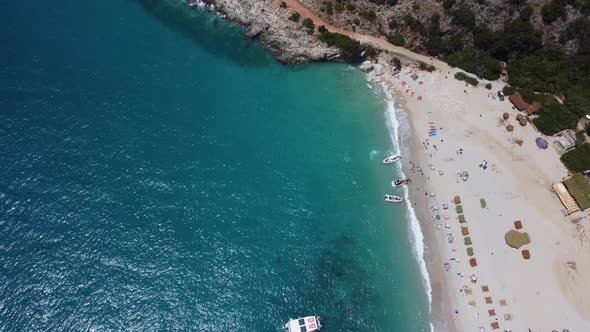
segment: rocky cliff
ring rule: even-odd
[[[248,31],[247,35],[252,38],[257,38],[271,50],[278,60],[287,63],[306,61],[328,60],[338,56],[339,50],[328,46],[320,42],[303,28],[301,22],[295,22],[289,19],[292,13],[291,11],[280,7],[279,2],[271,0],[211,0],[207,2],[214,4],[215,10],[221,12],[229,19],[245,27]]]

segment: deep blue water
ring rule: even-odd
[[[0,55],[0,317],[1,331],[108,330],[276,331],[289,317],[316,314],[326,317],[326,331],[428,331],[428,304],[415,258],[404,205],[385,205],[381,195],[395,191],[388,185],[396,170],[382,166],[380,160],[393,150],[384,116],[385,102],[365,88],[363,75],[345,65],[319,64],[289,67],[278,64],[258,43],[244,40],[242,31],[211,14],[178,9],[179,0],[29,1],[0,0],[0,41],[4,47]]]

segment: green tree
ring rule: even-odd
[[[590,144],[586,143],[581,145],[575,149],[568,152],[561,156],[561,160],[571,172],[583,172],[590,169]]]
[[[376,13],[372,10],[364,10],[359,13],[360,16],[366,20],[371,22],[375,21],[377,17]]]
[[[565,19],[567,15],[566,8],[565,9],[566,1],[564,0],[552,0],[551,2],[543,6],[541,10],[542,18],[543,22],[547,24],[551,24],[559,18]]]
[[[394,65],[397,70],[401,70],[402,65],[400,59],[396,57],[393,58]]]
[[[396,33],[398,34],[393,34],[387,35],[386,40],[390,43],[397,46],[404,46],[405,44],[405,40],[402,34]]]
[[[534,11],[532,7],[528,4],[525,4],[521,9],[519,13],[519,18],[523,21],[529,21]]]
[[[312,19],[308,18],[305,18],[302,23],[304,27],[305,27],[309,35],[313,34],[314,28],[315,30],[315,25]]]
[[[293,12],[291,16],[290,15],[289,20],[293,21],[294,22],[299,22],[299,21],[301,17],[300,13],[296,12]]]
[[[475,15],[473,11],[468,7],[462,4],[460,7],[452,11],[451,14],[452,19],[451,23],[455,25],[459,25],[471,29],[475,28]]]

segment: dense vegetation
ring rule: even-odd
[[[472,32],[473,38],[473,47],[465,47],[462,40],[454,40],[442,34],[440,30],[438,17],[432,17],[427,32],[428,39],[425,45],[431,55],[443,57],[450,65],[461,68],[491,81],[499,78],[501,60],[508,64],[509,84],[523,92],[528,102],[538,101],[543,105],[540,114],[533,122],[542,133],[551,135],[564,129],[574,128],[579,118],[590,113],[590,49],[590,20],[586,17],[580,18],[570,23],[559,40],[562,44],[571,40],[576,40],[578,48],[575,54],[568,55],[558,48],[543,44],[542,33],[534,28],[530,21],[534,9],[528,5],[522,5],[517,18],[505,22],[501,29],[493,31],[484,25],[476,25],[472,13],[465,5],[459,5],[451,0],[444,0],[443,6],[452,19],[452,24]],[[548,24],[567,16],[566,5],[570,5],[586,13],[590,13],[590,1],[570,0],[553,0],[542,8],[543,21]],[[560,104],[554,96],[558,97],[565,102]]]
[[[503,24],[492,29],[480,21],[487,21],[475,9],[487,6],[483,0],[471,1],[441,0],[442,11],[436,12],[429,18],[425,20],[420,10],[420,3],[414,4],[411,11],[401,7],[399,12],[377,10],[374,5],[368,7],[360,6],[361,2],[349,0],[325,1],[324,6],[334,7],[338,12],[346,10],[357,14],[350,22],[357,26],[363,22],[363,28],[379,25],[379,29],[389,29],[384,33],[390,43],[400,46],[408,46],[407,38],[411,38],[414,47],[419,43],[430,55],[440,57],[451,65],[465,70],[478,77],[461,76],[457,78],[476,85],[479,79],[496,80],[500,77],[501,61],[507,64],[509,86],[503,90],[507,96],[518,89],[528,102],[538,101],[542,105],[539,117],[533,120],[534,125],[543,133],[549,135],[565,129],[575,128],[577,121],[590,111],[590,0],[546,0],[541,8],[534,8],[538,3],[529,6],[525,0],[510,0],[508,15],[502,16]],[[330,41],[339,47],[347,50],[346,57],[350,57],[363,47],[334,34],[326,34],[321,37]],[[394,0],[368,0],[378,6],[394,6],[399,2]],[[557,37],[551,34],[543,36],[543,31],[549,31],[554,29],[560,33]],[[389,17],[383,17],[385,26],[378,22],[379,17],[384,11]],[[533,16],[540,14],[542,22],[531,23]],[[450,23],[451,27],[441,28],[441,22]],[[564,52],[564,45],[575,52]],[[573,20],[568,15],[576,15],[577,19]]]
[[[301,17],[300,13],[296,12],[293,12],[291,16],[290,15],[289,20],[293,21],[294,22],[299,22],[299,21]]]
[[[582,172],[586,170],[590,169],[590,144],[586,143],[581,145],[575,149],[568,152],[561,156],[561,160],[570,171],[575,172]]]
[[[405,41],[404,37],[400,34],[394,34],[396,35],[391,34],[386,37],[386,38],[388,42],[394,45],[399,46],[403,46],[405,45]]]
[[[360,54],[363,50],[363,48],[359,42],[345,35],[328,31],[324,26],[320,26],[318,29],[319,34],[318,38],[325,43],[330,46],[334,46],[339,48],[341,52],[342,60],[350,62],[358,62],[361,58]]]
[[[315,30],[315,25],[312,19],[308,18],[305,18],[302,23],[309,35],[313,34],[314,28]]]
[[[467,75],[462,72],[458,72],[453,76],[458,80],[464,81],[467,83],[473,86],[477,86],[478,84],[479,83],[477,79],[468,75]]]

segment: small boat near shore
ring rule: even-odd
[[[399,197],[400,196],[390,195],[385,195],[385,201],[388,202],[393,202],[398,203],[403,201],[403,198]]]
[[[398,179],[391,182],[392,187],[398,187],[398,186],[407,184],[411,182],[412,181],[408,178],[404,179]]]
[[[385,164],[388,164],[396,162],[402,159],[400,155],[391,155],[383,160],[384,165]]]
[[[289,332],[300,332],[304,331],[309,332],[320,330],[322,328],[323,318],[316,316],[308,316],[304,317],[295,319],[291,319],[285,324],[283,328]]]

